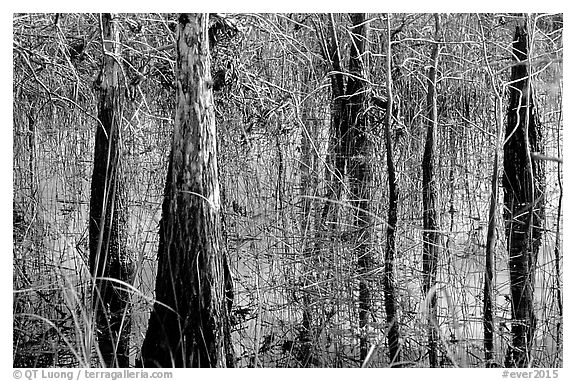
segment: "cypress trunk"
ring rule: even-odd
[[[129,294],[120,282],[131,283],[133,274],[133,264],[126,247],[127,237],[126,233],[127,223],[125,204],[125,195],[121,154],[121,93],[119,83],[119,67],[117,59],[120,53],[119,31],[115,17],[110,14],[102,14],[101,23],[104,50],[102,68],[96,84],[99,92],[98,113],[98,125],[96,131],[94,155],[94,166],[91,185],[89,231],[90,269],[95,279],[93,293],[93,306],[99,350],[106,367],[128,367],[129,363],[128,353],[131,324],[131,312]]]
[[[369,346],[368,333],[369,316],[371,308],[371,293],[369,281],[366,276],[373,267],[373,257],[371,249],[371,243],[373,223],[371,214],[372,170],[370,161],[371,147],[367,130],[367,121],[365,116],[366,100],[366,64],[365,46],[368,33],[368,27],[365,14],[359,13],[350,15],[352,23],[352,38],[349,67],[349,71],[352,76],[347,80],[346,99],[342,137],[344,142],[347,162],[347,173],[349,177],[351,205],[355,215],[354,225],[356,229],[355,246],[355,252],[358,263],[359,283],[359,317],[360,339],[360,360],[364,361],[368,353]]]
[[[422,164],[423,182],[423,271],[424,277],[423,292],[428,304],[428,351],[430,367],[438,367],[437,351],[438,334],[436,329],[437,323],[437,299],[436,292],[432,289],[436,283],[439,247],[440,247],[440,239],[437,212],[437,187],[435,171],[437,136],[437,93],[436,84],[439,50],[439,43],[434,43],[431,56],[432,65],[429,70],[428,77],[427,110],[427,134]],[[436,13],[436,38],[439,34],[439,17]]]
[[[335,171],[332,191],[329,198],[338,200],[345,183],[345,175],[349,180],[351,205],[354,213],[355,239],[354,253],[356,254],[358,271],[360,275],[359,292],[360,360],[364,360],[368,352],[368,339],[367,332],[371,299],[370,288],[364,275],[371,269],[373,260],[370,252],[372,220],[370,209],[372,175],[369,160],[371,147],[367,137],[365,111],[366,96],[365,47],[368,30],[365,14],[350,14],[352,24],[349,69],[351,75],[346,82],[341,67],[341,60],[333,15],[330,15],[331,36],[325,54],[331,63],[333,71],[331,75],[332,95],[332,125],[334,137]],[[327,202],[322,215],[324,221],[327,216],[329,207]]]
[[[220,367],[233,366],[234,359],[229,338],[230,333],[229,322],[230,282],[225,254],[221,247],[220,200],[216,150],[216,132],[211,83],[207,14],[182,14],[179,18],[177,33],[177,60],[176,64],[177,102],[173,141],[163,203],[158,258],[158,271],[156,283],[156,301],[150,319],[142,350],[143,365],[147,367]]]
[[[508,243],[512,323],[511,328],[512,341],[506,357],[506,367],[529,367],[531,362],[531,351],[536,323],[533,299],[535,270],[540,243],[541,229],[544,212],[543,208],[544,182],[543,161],[531,159],[531,153],[542,152],[542,137],[541,127],[532,95],[529,61],[529,40],[526,25],[518,25],[516,29],[513,45],[513,52],[516,63],[512,69],[509,105],[504,148],[504,170],[503,179],[506,231]]]

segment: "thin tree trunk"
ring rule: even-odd
[[[216,153],[216,132],[211,85],[207,14],[182,14],[179,18],[177,34],[177,60],[176,69],[177,91],[177,105],[173,141],[166,184],[161,223],[156,286],[156,299],[142,349],[143,364],[147,367],[220,367],[233,366],[234,359],[229,342],[230,328],[226,292],[230,288],[226,284],[226,257],[221,247],[220,200]]]
[[[391,73],[392,67],[392,58],[390,24],[390,13],[387,16],[387,87],[388,99],[386,111],[386,156],[388,173],[389,193],[389,199],[387,229],[386,233],[387,241],[385,254],[384,277],[384,284],[385,306],[387,322],[389,326],[387,335],[389,350],[390,363],[392,364],[401,362],[401,356],[399,339],[400,335],[397,312],[397,307],[396,286],[394,274],[394,267],[396,250],[395,241],[395,236],[398,216],[397,216],[399,192],[397,187],[396,172],[393,156],[393,146],[391,132],[393,95],[392,90],[392,77]]]
[[[562,173],[561,165],[558,163],[557,170],[557,176],[559,191],[556,224],[556,234],[554,252],[555,273],[556,287],[556,296],[558,309],[558,313],[560,318],[556,328],[557,332],[556,336],[557,348],[556,352],[557,356],[562,353],[561,348],[561,336],[563,321],[563,309],[562,286],[561,255],[561,235],[562,209],[563,194]],[[562,157],[561,152],[560,131],[558,131],[557,142],[558,157]]]
[[[494,354],[494,328],[493,309],[494,287],[493,279],[494,277],[494,261],[496,241],[496,215],[498,200],[498,184],[500,176],[500,148],[501,136],[503,128],[503,114],[502,97],[499,89],[496,83],[496,77],[491,68],[486,47],[483,25],[480,20],[480,29],[482,34],[484,54],[486,68],[491,80],[492,89],[496,97],[495,102],[496,138],[494,152],[493,167],[491,183],[491,190],[486,243],[485,270],[483,297],[483,319],[484,339],[485,367],[495,367]]]
[[[423,174],[423,269],[424,279],[423,290],[425,298],[429,301],[428,308],[428,351],[430,367],[438,367],[437,350],[438,334],[436,329],[437,323],[437,295],[432,289],[436,282],[437,273],[438,255],[440,244],[440,239],[436,205],[437,201],[437,187],[435,175],[435,170],[437,135],[437,91],[436,87],[439,50],[439,42],[433,44],[431,57],[432,65],[429,70],[428,79],[427,108],[427,134],[422,164]],[[440,25],[439,15],[435,13],[436,31],[436,42],[438,40]]]
[[[484,339],[484,344],[486,367],[492,367],[494,360],[494,343],[493,300],[494,256],[496,240],[495,234],[496,226],[496,214],[498,194],[499,168],[499,144],[497,143],[495,148],[493,166],[491,190],[486,248],[484,285],[483,300],[483,317]],[[501,135],[497,134],[498,138]]]
[[[316,169],[312,153],[312,146],[317,136],[317,128],[312,109],[310,104],[311,100],[306,100],[303,105],[301,117],[302,118],[301,155],[301,185],[302,205],[302,216],[301,227],[303,239],[303,264],[301,268],[301,272],[303,277],[302,298],[301,304],[303,308],[302,327],[300,331],[299,339],[303,344],[304,360],[308,360],[312,356],[311,345],[313,339],[312,335],[313,313],[313,305],[310,299],[310,293],[308,289],[316,280],[313,276],[315,266],[320,264],[318,260],[319,250],[315,250],[315,243],[308,237],[314,223],[313,218],[314,212],[311,200],[308,196],[313,196],[312,192],[316,190],[317,181],[313,175]],[[302,83],[302,93],[306,93],[309,73],[306,73],[306,81]],[[315,238],[321,242],[323,237],[319,236]],[[304,361],[304,366],[306,366],[308,361]]]
[[[542,152],[541,127],[532,95],[529,61],[529,40],[526,25],[521,25],[516,28],[513,46],[514,57],[518,62],[512,69],[509,110],[504,148],[504,174],[503,179],[506,229],[508,241],[512,325],[511,329],[512,339],[506,358],[506,367],[526,367],[531,365],[531,351],[536,323],[533,300],[535,269],[540,242],[543,213],[544,177],[542,160],[531,160],[531,152]]]
[[[127,225],[123,174],[121,156],[121,136],[120,132],[121,112],[118,57],[120,53],[119,31],[115,17],[110,14],[101,14],[101,27],[103,39],[103,64],[97,84],[99,91],[98,116],[99,124],[96,131],[94,157],[94,167],[91,186],[89,231],[90,265],[91,272],[94,277],[93,307],[99,348],[105,367],[129,367],[129,340],[131,325],[131,312],[129,296],[126,287],[113,280],[130,283],[133,275],[133,264],[126,248],[127,237],[126,233]]]

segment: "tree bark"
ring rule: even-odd
[[[331,37],[327,45],[327,54],[332,66],[333,72],[331,76],[332,92],[332,126],[334,135],[335,177],[329,199],[339,200],[344,187],[345,175],[349,177],[351,205],[354,211],[355,241],[355,249],[358,271],[360,275],[359,292],[360,360],[364,360],[368,352],[368,339],[367,332],[371,299],[370,288],[364,276],[372,266],[373,259],[370,251],[372,219],[370,212],[372,169],[368,160],[371,148],[370,143],[367,138],[366,120],[363,112],[366,106],[366,93],[364,60],[365,44],[368,33],[368,27],[365,14],[350,14],[352,24],[349,69],[350,76],[345,80],[342,70],[337,38],[333,17],[330,14]],[[329,207],[327,202],[321,219],[326,220]]]
[[[536,323],[533,301],[535,269],[540,242],[543,213],[544,180],[543,161],[531,159],[531,152],[542,152],[541,127],[532,95],[529,61],[529,39],[526,25],[517,25],[513,45],[513,52],[516,63],[512,69],[509,106],[504,149],[504,171],[503,180],[505,209],[504,214],[508,243],[512,325],[511,329],[512,343],[508,350],[506,361],[506,367],[528,367],[531,363],[531,351]]]
[[[437,186],[435,172],[437,133],[437,91],[436,87],[439,50],[439,42],[433,44],[431,57],[432,65],[429,70],[428,77],[427,110],[427,134],[422,164],[423,182],[423,271],[424,277],[423,292],[425,297],[429,302],[428,307],[428,351],[430,367],[437,367],[438,363],[437,356],[437,348],[438,334],[436,329],[437,323],[437,297],[433,287],[436,283],[438,256],[440,244],[440,239],[437,212]],[[436,42],[438,40],[440,25],[439,16],[435,13],[436,29]]]
[[[216,150],[216,132],[211,83],[207,14],[182,14],[179,18],[177,33],[177,58],[176,69],[177,91],[177,105],[173,140],[162,211],[155,303],[142,349],[142,358],[144,367],[225,367],[234,365],[234,359],[230,343],[229,310],[226,296],[231,280],[226,274],[227,266],[225,254],[221,247],[220,200]]]
[[[399,194],[397,186],[396,171],[393,156],[393,144],[391,135],[393,94],[392,93],[392,77],[391,73],[392,67],[392,58],[390,24],[390,16],[388,13],[387,20],[387,86],[388,100],[386,110],[386,154],[389,190],[389,199],[388,214],[386,234],[387,239],[385,255],[384,274],[384,286],[386,318],[389,326],[387,335],[389,350],[389,356],[391,365],[401,362],[401,356],[399,340],[400,336],[397,312],[397,307],[396,286],[394,274],[394,267],[396,250],[395,237],[397,222],[398,200]]]
[[[358,263],[359,283],[359,318],[360,340],[360,360],[364,361],[368,353],[369,346],[368,333],[369,316],[371,307],[371,295],[369,282],[366,276],[373,267],[373,258],[371,250],[371,243],[373,222],[371,214],[372,170],[370,161],[371,147],[367,132],[367,121],[364,115],[366,104],[366,73],[365,62],[367,58],[365,45],[368,34],[368,25],[365,14],[359,13],[350,15],[352,23],[352,36],[349,67],[349,71],[352,76],[347,79],[346,102],[344,108],[344,119],[341,128],[341,136],[345,145],[347,173],[349,177],[351,203],[355,216],[354,226],[356,227],[355,252]]]
[[[115,17],[106,13],[101,16],[101,27],[103,39],[103,62],[97,84],[99,92],[98,113],[99,124],[96,131],[94,155],[94,166],[91,186],[89,231],[90,269],[94,278],[93,307],[99,348],[105,367],[129,367],[129,339],[131,327],[131,311],[129,294],[120,282],[131,283],[133,274],[133,264],[126,247],[127,237],[126,233],[127,225],[124,184],[121,154],[121,93],[119,83],[119,67],[117,59],[120,54],[119,31]]]

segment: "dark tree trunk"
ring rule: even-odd
[[[143,365],[147,367],[220,367],[233,366],[234,359],[229,339],[229,309],[226,296],[231,280],[226,274],[226,256],[220,245],[220,200],[216,153],[216,133],[210,73],[210,64],[208,40],[208,14],[182,14],[179,18],[177,34],[177,58],[176,69],[177,91],[177,105],[173,140],[163,205],[158,258],[158,271],[156,285],[156,299],[142,351]]]
[[[334,191],[337,199],[339,199],[346,169],[346,151],[345,142],[348,126],[345,120],[345,109],[346,101],[344,97],[345,89],[345,83],[342,66],[335,22],[330,14],[330,26],[331,36],[328,49],[329,58],[332,64],[333,73],[331,76],[332,100],[332,123],[334,136],[335,172]]]
[[[559,190],[556,223],[556,234],[554,251],[556,297],[558,312],[560,318],[556,326],[556,349],[557,356],[562,353],[561,347],[563,342],[562,338],[563,314],[562,278],[561,264],[562,248],[561,230],[562,216],[563,187],[562,180],[562,172],[561,165],[558,164],[557,169],[557,179],[559,186]],[[560,132],[558,131],[557,141],[558,157],[561,157],[561,151]]]
[[[437,130],[437,91],[436,87],[439,50],[439,43],[434,43],[431,57],[432,65],[429,70],[428,79],[427,108],[427,134],[422,164],[423,176],[423,272],[424,276],[423,291],[425,297],[428,301],[428,350],[430,367],[437,367],[438,363],[437,356],[437,350],[438,334],[436,329],[437,321],[437,298],[436,293],[432,288],[436,283],[438,256],[440,242],[439,227],[437,213],[437,187],[435,171]],[[438,40],[439,30],[439,16],[435,14],[436,24],[436,40]]]
[[[504,214],[508,244],[509,259],[512,325],[511,329],[512,341],[506,357],[506,367],[528,367],[531,362],[531,351],[536,323],[533,301],[535,271],[540,242],[543,213],[544,182],[543,161],[531,159],[531,153],[542,153],[541,127],[532,95],[529,62],[529,41],[526,25],[517,26],[513,46],[513,53],[517,63],[512,69],[509,106],[504,149],[504,168],[503,181],[505,209]]]
[[[386,110],[386,154],[389,190],[389,197],[388,216],[386,234],[387,241],[386,245],[384,271],[384,285],[386,318],[389,326],[387,335],[389,350],[389,356],[391,365],[401,362],[401,356],[399,339],[400,335],[397,312],[397,308],[396,285],[394,275],[394,267],[396,250],[395,237],[397,222],[398,200],[399,194],[397,186],[395,163],[393,157],[393,146],[391,133],[392,117],[392,103],[393,98],[392,89],[392,78],[391,74],[392,66],[392,57],[389,14],[387,18],[388,45],[387,50],[387,86],[388,100]]]
[[[355,219],[354,224],[356,228],[355,253],[358,259],[358,270],[360,274],[359,291],[359,327],[362,333],[360,339],[360,356],[363,361],[368,353],[368,337],[366,333],[371,302],[370,288],[363,275],[371,269],[373,260],[370,252],[372,220],[370,210],[372,170],[368,161],[371,148],[367,136],[366,118],[364,114],[366,99],[365,70],[363,62],[368,58],[364,55],[368,28],[364,14],[351,14],[352,28],[349,69],[351,75],[346,81],[343,75],[336,31],[333,15],[330,15],[331,37],[327,44],[325,53],[331,64],[333,71],[331,76],[332,94],[332,125],[334,137],[333,146],[335,157],[335,177],[329,199],[338,200],[344,184],[345,176],[349,178],[351,205],[354,211]],[[326,219],[329,207],[327,202],[321,218]]]
[[[373,258],[370,250],[373,224],[370,209],[372,186],[372,170],[370,160],[371,149],[364,112],[366,105],[366,73],[365,62],[368,58],[365,54],[365,44],[368,34],[368,25],[365,14],[359,13],[350,15],[352,23],[352,36],[350,56],[349,71],[352,76],[347,80],[346,99],[344,110],[344,119],[341,125],[340,133],[345,149],[346,166],[350,184],[351,202],[355,216],[354,226],[356,227],[355,252],[358,261],[359,285],[359,317],[360,339],[360,359],[365,361],[368,351],[369,342],[367,333],[371,306],[371,294],[369,281],[365,278],[373,266]]]
[[[89,233],[90,263],[91,274],[95,277],[93,297],[93,306],[99,347],[104,363],[108,367],[129,367],[129,340],[131,325],[131,312],[129,294],[124,286],[109,279],[131,283],[133,272],[133,264],[126,248],[126,216],[121,154],[120,125],[121,121],[119,75],[119,68],[116,57],[120,54],[119,33],[115,18],[110,14],[103,14],[101,24],[104,51],[102,68],[97,84],[99,90],[98,117],[99,123],[96,130],[94,164],[91,187]]]

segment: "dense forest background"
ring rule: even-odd
[[[512,45],[523,27],[528,38],[527,90],[537,123],[540,149],[531,155],[541,175],[538,238],[532,267],[534,326],[528,365],[539,367],[562,367],[563,342],[562,266],[563,14],[227,14],[210,15],[210,59],[216,128],[222,251],[226,254],[235,291],[230,317],[231,340],[237,367],[455,367],[505,366],[509,359],[513,333],[509,248],[506,226],[510,214],[503,189],[511,96],[518,81],[512,77],[518,60]],[[89,238],[89,215],[99,100],[96,83],[104,60],[102,18],[99,14],[13,14],[13,363],[15,367],[103,366],[94,334]],[[112,55],[120,71],[120,160],[123,164],[126,251],[135,270],[124,285],[130,299],[129,366],[137,365],[155,297],[159,228],[176,109],[175,46],[179,16],[174,14],[116,14],[120,49]],[[433,219],[424,206],[427,141],[435,141],[429,163],[436,189]],[[486,349],[487,315],[492,323],[493,348]],[[356,114],[341,105],[357,98]],[[339,127],[347,117],[351,122],[348,136]],[[396,200],[395,222],[391,225],[390,202]],[[437,259],[430,268],[426,258]],[[343,147],[345,137],[355,136]]]

